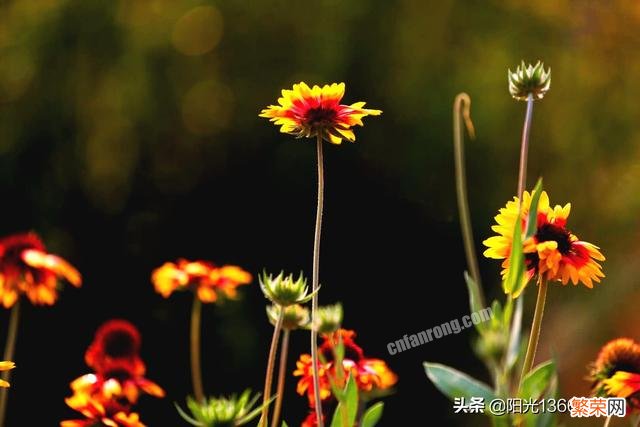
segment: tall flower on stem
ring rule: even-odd
[[[30,232],[11,235],[0,239],[0,300],[5,308],[11,308],[9,327],[3,360],[13,360],[15,349],[19,319],[20,303],[19,296],[24,295],[35,305],[53,305],[58,297],[58,279],[64,279],[76,287],[80,286],[82,282],[80,273],[66,261],[58,256],[47,253],[45,246],[39,236],[34,233]],[[3,388],[0,392],[0,427],[4,425],[8,395],[7,390]],[[1,381],[6,383],[9,379],[9,370],[5,370],[2,374]]]
[[[589,378],[592,382],[592,395],[606,397],[625,397],[631,409],[640,410],[640,344],[629,338],[618,338],[610,341],[602,347],[595,362],[590,367]]]
[[[538,294],[529,343],[523,366],[523,377],[532,368],[540,332],[545,301],[547,284],[555,281],[565,285],[570,282],[574,285],[581,283],[590,288],[604,276],[601,266],[598,262],[605,259],[598,247],[588,242],[582,241],[567,228],[567,221],[571,208],[571,204],[550,206],[548,194],[542,190],[537,201],[537,211],[530,213],[533,197],[528,192],[524,192],[522,201],[516,197],[500,210],[496,218],[496,224],[491,228],[498,234],[482,242],[489,248],[483,253],[487,258],[504,259],[502,274],[505,278],[512,267],[511,251],[515,234],[531,229],[531,236],[522,242],[525,270],[523,279],[526,285],[532,278],[537,277]],[[512,296],[516,298],[524,289],[524,283]],[[535,220],[535,224],[528,223]]]
[[[260,117],[268,118],[276,125],[281,126],[281,132],[291,134],[298,138],[316,138],[318,177],[318,194],[314,240],[312,286],[314,293],[319,287],[319,260],[324,190],[324,175],[322,141],[327,141],[333,144],[341,144],[343,140],[355,142],[355,135],[352,128],[356,125],[363,126],[362,119],[366,116],[376,116],[381,114],[381,110],[365,109],[365,102],[359,102],[349,105],[340,104],[345,92],[345,83],[309,87],[304,81],[298,84],[294,84],[291,90],[282,90],[282,95],[278,100],[278,105],[271,105],[261,111]],[[311,334],[311,351],[314,362],[313,368],[314,376],[314,390],[319,391],[320,385],[317,364],[318,360],[317,349],[317,332],[312,329]],[[321,402],[318,396],[316,403],[316,414],[318,425],[323,426]],[[317,294],[312,301],[312,321],[315,321],[318,304]]]
[[[202,303],[212,303],[222,299],[235,299],[237,295],[237,287],[251,282],[252,278],[250,274],[239,267],[230,265],[219,267],[209,261],[190,261],[180,258],[176,263],[168,262],[153,271],[151,280],[157,292],[167,299],[175,291],[187,290],[193,292],[194,296],[191,315],[190,341],[192,377],[194,396],[198,402],[204,402],[205,396],[202,382],[200,342],[201,334],[201,319]]]

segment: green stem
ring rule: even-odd
[[[456,190],[460,221],[468,267],[472,277],[480,290],[482,288],[477,259],[474,246],[473,237],[468,200],[466,175],[465,166],[464,143],[462,121],[461,115],[463,116],[465,125],[471,138],[474,138],[475,134],[473,124],[470,118],[470,105],[471,101],[469,97],[466,93],[461,93],[456,96],[454,103],[453,114],[454,155],[455,164],[456,182]],[[479,306],[485,307],[484,297],[480,291],[479,296]]]
[[[272,382],[278,343],[284,318],[285,307],[280,307],[280,313],[276,324],[274,328],[269,354],[264,387],[262,413],[260,421],[260,427],[266,427],[268,424],[268,414],[271,395]]]
[[[290,331],[288,329],[284,329],[280,351],[280,356],[278,372],[277,393],[275,404],[273,417],[271,427],[278,427],[281,413],[286,375],[286,374],[289,340]]]
[[[191,368],[194,396],[197,402],[203,403],[205,399],[203,388],[201,368],[201,321],[202,303],[195,293],[192,307],[191,316],[190,342],[191,360]]]
[[[522,382],[526,374],[532,369],[538,344],[543,316],[547,291],[547,281],[541,280],[538,286],[538,292],[534,314],[526,355],[524,360],[522,372],[520,380],[520,386]]]
[[[518,187],[517,191],[518,197],[521,200],[526,184],[528,154],[529,140],[532,118],[534,98],[532,94],[529,94],[527,101],[527,105],[524,124],[522,133],[522,137],[520,158],[518,182]]]
[[[11,311],[10,318],[9,327],[3,360],[8,361],[13,361],[15,352],[20,312],[20,300],[18,299],[15,303]],[[0,391],[0,427],[5,427],[5,421],[7,408],[8,394],[8,388],[2,388]],[[1,378],[5,381],[9,381],[10,377],[10,371],[8,370],[2,372]]]
[[[313,258],[312,289],[314,293],[312,300],[312,316],[311,343],[312,366],[314,398],[314,404],[317,422],[318,427],[323,427],[322,410],[322,405],[320,395],[317,340],[317,331],[315,327],[317,323],[318,298],[319,274],[319,268],[320,246],[324,192],[324,173],[322,143],[322,136],[318,133],[317,140],[317,162],[318,176],[317,199],[317,206],[314,239]]]

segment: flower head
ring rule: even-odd
[[[526,101],[530,94],[534,100],[542,99],[550,87],[551,79],[551,73],[550,69],[545,71],[543,63],[539,61],[534,65],[526,65],[523,60],[521,65],[517,67],[515,73],[508,69],[509,91],[514,98],[518,100]]]
[[[0,371],[5,371],[10,370],[15,368],[15,363],[10,361],[0,361]],[[0,387],[10,387],[10,383],[4,380],[0,380]]]
[[[344,353],[342,359],[342,372],[348,373],[353,376],[361,393],[383,392],[391,388],[397,381],[397,377],[383,360],[365,357],[364,352],[354,341],[355,331],[341,329],[333,333],[323,335],[323,343],[318,347],[324,361],[318,363],[321,400],[326,400],[332,397],[332,382],[339,387],[345,386],[339,383],[339,378],[335,355],[339,345],[343,345]],[[294,376],[300,376],[297,386],[297,392],[302,395],[306,393],[311,406],[314,406],[312,362],[311,356],[307,354],[302,354],[296,364],[297,368],[294,372]]]
[[[281,310],[284,310],[283,329],[287,330],[291,330],[308,328],[310,321],[310,314],[307,308],[298,304],[291,305],[283,308],[277,304],[273,304],[266,307],[267,316],[271,324],[275,326],[277,323]]]
[[[295,304],[303,304],[311,299],[314,293],[308,295],[308,287],[305,279],[301,272],[297,279],[294,279],[292,273],[285,277],[282,271],[275,277],[265,272],[259,278],[260,286],[266,298],[278,305],[285,307]]]
[[[355,142],[355,135],[351,127],[358,125],[363,126],[362,118],[369,115],[374,116],[380,115],[383,111],[363,108],[366,102],[358,102],[351,105],[339,104],[345,92],[345,83],[320,86],[314,85],[311,89],[304,81],[298,84],[294,84],[292,90],[282,90],[282,96],[278,100],[279,105],[271,105],[261,111],[260,117],[268,118],[276,125],[281,126],[281,132],[294,135],[298,138],[307,138],[319,136],[323,139],[334,144],[341,144],[343,138],[351,142]]]
[[[80,273],[65,260],[55,255],[48,254],[44,245],[38,236],[34,233],[23,233],[9,236],[0,239],[0,299],[4,308],[11,308],[21,294],[25,294],[34,305],[51,305],[55,303],[58,294],[57,290],[58,278],[65,279],[74,286],[79,287],[82,281]]]
[[[343,319],[343,309],[341,303],[337,303],[332,305],[322,306],[318,308],[316,323],[314,326],[319,333],[326,334],[337,331],[341,326]]]
[[[60,423],[60,427],[147,427],[141,422],[138,413],[125,411],[110,412],[100,401],[93,398],[89,395],[78,395],[77,398],[69,405],[87,418],[76,420],[67,420]]]
[[[116,319],[112,319],[101,325],[96,332],[94,339],[88,348],[85,354],[85,360],[88,366],[94,369],[98,374],[110,376],[121,375],[120,371],[123,371],[129,376],[143,375],[145,371],[145,366],[139,355],[141,343],[141,337],[139,332],[135,326],[126,320]]]
[[[629,338],[618,338],[609,342],[602,347],[595,362],[591,365],[589,378],[592,382],[592,393],[597,396],[620,397],[626,398],[633,409],[640,409],[640,344]]]
[[[605,259],[597,246],[581,240],[566,228],[571,205],[550,207],[548,194],[543,191],[540,196],[538,207],[536,228],[533,236],[523,242],[527,281],[537,274],[543,279],[549,281],[559,281],[565,286],[570,280],[575,286],[580,282],[589,288],[593,288],[593,282],[599,282],[604,275],[598,262]],[[504,259],[502,275],[506,276],[510,263],[510,254],[516,221],[521,222],[523,232],[526,228],[532,198],[528,192],[524,192],[521,212],[518,198],[508,202],[505,208],[500,209],[495,219],[497,223],[491,229],[499,234],[482,242],[489,248],[483,253],[487,258]]]
[[[229,397],[220,397],[207,399],[203,402],[199,402],[191,397],[187,397],[187,406],[191,413],[191,417],[179,408],[179,412],[182,417],[191,424],[208,427],[225,426],[240,426],[249,422],[260,414],[260,409],[253,409],[260,395],[251,396],[251,390],[247,389],[240,395],[233,395]]]
[[[168,262],[152,272],[152,281],[157,292],[167,299],[176,290],[193,290],[202,302],[210,303],[222,298],[233,299],[237,297],[237,287],[251,282],[252,278],[250,274],[239,267],[230,265],[219,267],[207,261],[189,261],[182,258],[175,263]]]

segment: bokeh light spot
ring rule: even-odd
[[[234,100],[233,94],[229,88],[213,80],[206,80],[196,84],[187,92],[182,101],[182,114],[185,127],[194,134],[199,135],[208,135],[226,127],[230,120],[232,115]]]
[[[223,32],[223,20],[222,16],[216,8],[212,6],[200,6],[192,9],[183,15],[175,24],[172,35],[172,42],[176,50],[186,55],[192,56],[201,55],[209,52],[215,48],[221,39]]]

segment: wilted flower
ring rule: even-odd
[[[57,290],[58,278],[63,278],[78,288],[82,282],[80,273],[65,260],[55,255],[48,254],[44,245],[38,236],[34,233],[24,233],[13,235],[0,239],[0,298],[3,306],[10,309],[22,293],[35,305],[51,305],[55,303],[58,294]]]
[[[319,371],[320,393],[321,400],[326,400],[332,397],[331,383],[335,382],[339,388],[345,384],[339,384],[338,372],[335,365],[335,352],[340,344],[343,348],[342,367],[343,371],[353,376],[360,391],[364,393],[371,392],[382,392],[391,388],[397,381],[397,377],[383,360],[365,357],[364,352],[354,341],[355,331],[341,329],[333,333],[323,335],[324,340],[319,349],[322,355],[323,362],[319,362]],[[296,364],[297,368],[294,372],[294,376],[300,376],[297,386],[297,392],[302,395],[306,393],[310,404],[313,408],[314,402],[312,368],[311,356],[307,354],[302,354]]]
[[[294,135],[298,138],[320,136],[325,140],[334,144],[341,144],[343,138],[351,142],[355,142],[355,134],[351,128],[356,125],[363,125],[362,118],[369,115],[374,116],[380,115],[383,111],[363,108],[366,102],[358,102],[351,105],[345,105],[339,104],[345,92],[345,83],[320,86],[314,85],[311,89],[304,81],[294,85],[292,90],[282,90],[282,97],[278,99],[279,105],[271,105],[261,111],[260,117],[268,118],[276,125],[281,126],[280,132]]]
[[[295,304],[284,308],[283,329],[288,330],[303,329],[308,327],[310,322],[310,314],[307,308],[299,304]],[[277,323],[280,313],[283,308],[276,304],[266,306],[267,315],[271,324],[275,326]]]
[[[629,338],[618,338],[609,342],[602,347],[595,362],[591,365],[590,376],[592,383],[592,393],[597,396],[608,397],[620,397],[627,398],[631,408],[640,409],[640,344]]]
[[[251,390],[247,389],[240,396],[234,395],[227,397],[209,398],[203,402],[199,402],[191,397],[187,397],[187,406],[191,412],[191,416],[187,414],[177,406],[179,413],[186,421],[194,425],[205,427],[240,426],[249,422],[259,414],[263,407],[253,408],[260,397],[259,393],[251,398]]]
[[[532,64],[526,65],[523,60],[521,65],[517,67],[515,73],[508,69],[509,92],[515,99],[519,100],[526,101],[530,94],[536,100],[542,99],[550,87],[551,77],[551,73],[550,69],[544,71],[544,64],[538,61],[534,67]]]
[[[340,328],[343,320],[343,309],[341,303],[337,303],[332,305],[322,306],[318,308],[317,317],[315,328],[319,333],[324,334],[335,332]]]
[[[560,281],[564,286],[570,281],[576,286],[580,281],[589,288],[593,288],[593,282],[600,282],[600,278],[604,277],[599,261],[605,260],[598,247],[590,243],[580,240],[566,228],[571,205],[550,207],[548,194],[543,191],[539,199],[536,228],[533,236],[523,242],[526,269],[525,280],[530,280],[536,273],[543,279],[549,281]],[[483,253],[487,258],[504,259],[502,275],[505,276],[510,265],[510,254],[516,221],[521,222],[523,232],[527,226],[527,220],[532,197],[526,190],[523,195],[522,212],[517,196],[503,207],[495,218],[497,224],[491,228],[500,235],[486,239],[483,243],[489,248]]]
[[[285,307],[295,304],[303,304],[311,300],[313,293],[308,295],[308,288],[305,279],[301,272],[298,278],[294,280],[293,275],[284,276],[284,272],[280,272],[278,276],[274,277],[270,274],[264,272],[259,278],[259,282],[264,295],[275,304]]]
[[[15,363],[11,361],[0,361],[0,371],[5,371],[10,370],[15,368]],[[10,387],[10,383],[4,380],[0,380],[0,387]]]
[[[203,302],[209,303],[217,301],[221,297],[232,299],[236,298],[237,294],[236,288],[251,282],[252,278],[250,274],[239,267],[230,265],[219,267],[207,261],[188,261],[180,258],[176,263],[168,262],[152,272],[152,281],[157,292],[167,299],[175,290],[191,290],[197,293],[198,298]]]

